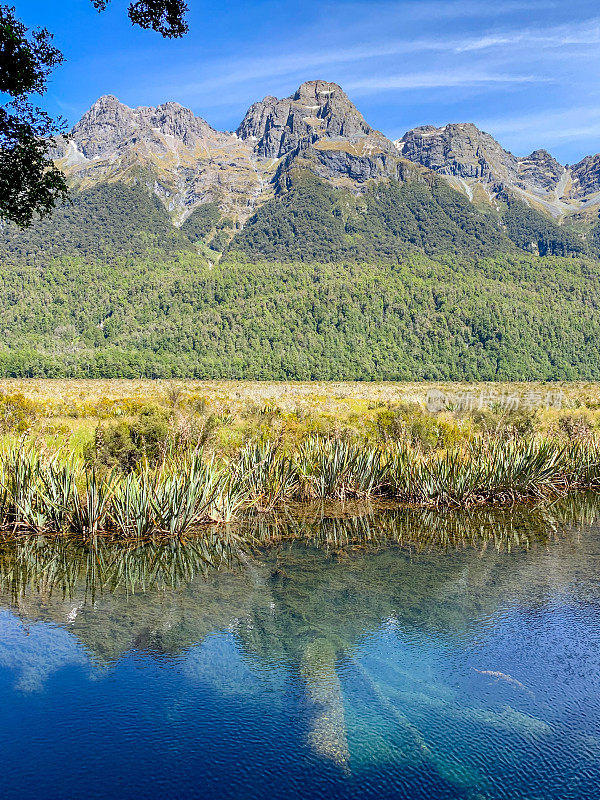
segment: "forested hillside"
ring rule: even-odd
[[[19,268],[3,267],[0,277],[2,348],[0,355],[0,374],[11,376],[173,376],[293,379],[519,379],[600,378],[600,362],[597,343],[600,339],[600,277],[597,263],[579,259],[544,258],[511,254],[470,262],[455,257],[436,260],[417,254],[399,264],[373,263],[245,262],[231,258],[211,268],[197,256],[187,252],[169,261],[118,259],[110,263],[72,257],[55,260],[42,268],[30,263]]]
[[[576,251],[582,241],[525,207],[507,205],[504,220],[476,208],[442,181],[381,182],[360,195],[331,187],[308,173],[292,173],[286,190],[259,208],[242,229],[221,214],[217,203],[202,204],[179,229],[173,226],[160,202],[141,187],[106,183],[74,195],[73,202],[27,232],[6,227],[0,238],[0,376],[210,377],[294,379],[600,379],[600,261]],[[523,250],[571,254],[567,257],[533,255]]]
[[[290,188],[260,208],[232,243],[232,249],[239,249],[252,259],[319,261],[327,262],[342,259],[362,260],[367,259],[398,261],[417,249],[429,255],[437,255],[450,252],[461,256],[490,255],[516,248],[501,227],[499,219],[479,212],[465,198],[437,178],[432,186],[427,182],[400,183],[394,180],[375,184],[365,193],[359,196],[332,187],[305,171],[292,172]]]

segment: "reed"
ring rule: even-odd
[[[118,485],[119,477],[114,471],[105,476],[100,476],[95,472],[85,472],[85,492],[81,496],[76,482],[74,486],[73,501],[70,518],[71,529],[76,533],[82,536],[94,536],[107,527],[105,523],[108,515],[109,506]]]
[[[138,473],[128,474],[118,485],[114,494],[110,510],[111,519],[117,529],[125,536],[133,534],[138,537],[150,536],[156,529],[156,525],[153,502],[156,478],[145,465]]]
[[[250,442],[242,449],[236,462],[232,463],[232,473],[241,493],[251,505],[262,511],[266,511],[294,496],[298,487],[298,476],[293,459],[288,455],[283,453],[275,442]]]
[[[191,527],[211,520],[211,511],[222,482],[222,473],[212,461],[204,463],[200,455],[194,453],[179,463],[172,462],[162,465],[156,477],[155,487],[151,499],[157,529],[164,533],[168,533],[174,536],[181,535]]]

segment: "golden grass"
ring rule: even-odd
[[[305,406],[312,408],[316,406],[324,410],[339,410],[357,403],[391,403],[414,402],[424,404],[429,393],[435,390],[454,396],[469,393],[493,397],[516,395],[524,401],[533,393],[563,393],[566,408],[600,407],[600,382],[436,382],[305,382],[202,380],[97,379],[75,380],[51,379],[0,379],[0,394],[20,393],[30,399],[47,405],[49,412],[66,404],[96,403],[102,400],[134,400],[148,402],[164,399],[175,386],[188,395],[203,396],[215,405],[222,404],[240,410],[249,403],[275,402],[283,411]]]
[[[427,410],[429,400],[443,393],[450,407],[434,415],[436,422],[454,429],[459,439],[473,429],[473,413],[512,407],[535,412],[537,432],[550,433],[562,417],[569,416],[584,420],[589,429],[600,435],[600,383],[590,382],[525,383],[359,382],[302,382],[199,380],[87,380],[4,379],[0,382],[0,396],[20,394],[36,405],[37,421],[32,432],[53,442],[68,436],[70,448],[79,453],[92,436],[99,419],[132,418],[146,405],[154,405],[204,408],[204,413],[219,415],[224,420],[219,424],[217,448],[229,451],[258,436],[283,436],[297,442],[309,433],[338,435],[348,431],[361,435],[370,433],[384,410],[402,405],[415,405]]]

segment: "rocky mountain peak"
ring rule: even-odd
[[[194,115],[192,111],[175,102],[168,102],[156,107],[142,106],[132,109],[127,106],[111,95],[105,95],[97,100],[74,127],[72,131],[72,139],[81,154],[87,159],[97,159],[119,151],[136,143],[142,143],[164,149],[165,142],[159,140],[165,136],[172,137],[187,147],[194,147],[199,140],[221,137],[225,135],[216,131],[203,119]]]
[[[565,168],[544,149],[536,149],[529,156],[518,158],[518,176],[524,189],[530,188],[535,191],[553,191],[565,173]]]
[[[294,150],[302,143],[313,143],[323,138],[342,137],[352,143],[377,132],[371,128],[339,85],[322,80],[304,82],[292,96],[281,99],[269,96],[251,106],[237,130],[238,136],[244,140],[251,140],[257,155],[267,158],[279,158]],[[378,134],[385,146],[389,150],[391,144],[382,134]]]
[[[523,157],[516,157],[473,123],[451,123],[440,127],[425,125],[412,129],[394,143],[370,126],[340,86],[320,79],[302,83],[294,93],[282,99],[270,95],[250,107],[235,134],[215,130],[205,120],[173,100],[153,106],[128,107],[111,94],[99,98],[74,127],[70,139],[58,139],[53,155],[74,186],[87,187],[103,181],[143,182],[163,203],[175,222],[180,222],[207,201],[218,203],[220,210],[243,224],[260,204],[291,184],[295,175],[307,170],[335,186],[360,193],[373,181],[422,179],[428,169],[442,175],[447,182],[478,204],[515,195],[558,218],[581,208],[592,211],[600,204],[600,153],[566,169],[543,148]]]
[[[504,148],[489,134],[481,130],[471,123],[452,123],[439,128],[428,126],[419,127],[409,131],[395,143],[400,153],[406,158],[429,168],[445,176],[473,200],[475,188],[479,199],[505,196],[506,191],[519,195],[527,202],[539,205],[555,216],[560,216],[566,208],[560,199],[567,182],[566,170],[546,150],[538,149],[528,156],[518,158]]]
[[[252,198],[260,193],[261,180],[255,167],[250,160],[251,148],[231,133],[216,131],[206,121],[178,103],[166,102],[155,107],[142,106],[132,109],[110,96],[104,96],[95,102],[73,129],[71,138],[57,142],[55,157],[75,185],[85,186],[106,180],[119,180],[129,183],[141,180],[160,198],[175,221],[181,222],[200,204],[219,201],[224,211],[243,218],[252,212]]]
[[[480,130],[473,123],[451,123],[439,128],[432,126],[423,126],[409,131],[400,139],[395,142],[398,151],[407,159],[421,164],[439,173],[464,178],[482,179],[492,183],[517,174],[517,161],[513,155],[501,147],[492,136]]]
[[[99,98],[82,117],[72,130],[73,139],[85,157],[90,158],[98,157],[107,151],[115,148],[116,143],[132,136],[136,126],[133,111],[112,95],[106,95]]]
[[[572,180],[572,184],[571,195],[577,199],[582,198],[600,192],[600,154],[588,155],[576,164],[570,167],[570,172]]]
[[[118,98],[113,95],[108,94],[100,97],[95,101],[87,112],[83,116],[79,123],[79,125],[85,121],[92,121],[104,117],[125,116],[131,112],[130,108],[121,102]]]

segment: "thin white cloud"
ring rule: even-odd
[[[554,130],[566,124],[571,125],[576,121],[577,128],[600,122],[600,108],[592,108],[584,106],[577,106],[568,108],[554,109],[545,112],[539,111],[511,117],[489,118],[480,121],[480,126],[488,126],[488,129],[503,133],[510,133],[516,130],[527,132],[547,127]]]
[[[307,75],[314,70],[338,65],[360,63],[367,60],[421,52],[452,49],[450,45],[434,40],[418,40],[416,41],[399,41],[336,49],[322,49],[318,51],[300,51],[286,55],[244,60],[211,65],[209,78],[177,85],[177,89],[180,93],[191,94],[199,94],[264,78],[279,78],[300,73]]]
[[[533,75],[520,75],[485,73],[478,73],[474,71],[458,71],[446,70],[444,71],[405,73],[396,75],[368,78],[348,82],[344,87],[350,91],[357,92],[391,90],[429,89],[456,87],[469,87],[493,84],[520,84],[544,82],[550,80]]]
[[[600,19],[594,18],[583,23],[550,27],[546,29],[510,31],[480,37],[448,38],[440,37],[381,39],[352,47],[322,47],[318,49],[297,49],[284,55],[276,54],[258,58],[254,57],[212,63],[207,66],[211,75],[182,84],[179,80],[160,88],[165,96],[175,93],[191,101],[195,98],[204,98],[224,89],[267,78],[277,79],[289,76],[318,77],[315,72],[342,66],[358,68],[367,62],[402,56],[432,53],[461,55],[479,51],[499,49],[505,67],[501,76],[487,75],[476,83],[503,83],[548,82],[547,78],[531,75],[510,75],[511,64],[518,64],[521,58],[509,49],[521,46],[528,48],[557,48],[562,46],[583,45],[597,47],[600,43]],[[445,83],[435,79],[431,87],[465,85],[474,81],[461,80]],[[366,88],[368,78],[363,81],[351,81],[354,87]],[[414,88],[430,88],[429,81],[415,84]],[[391,85],[387,88],[407,88],[403,84],[396,87]]]
[[[548,111],[497,119],[482,119],[477,121],[477,126],[498,138],[504,138],[513,146],[524,152],[530,147],[551,147],[586,139],[595,139],[599,140],[593,151],[600,149],[600,108],[594,108],[577,106]]]
[[[523,45],[530,47],[556,48],[574,46],[597,46],[600,42],[600,21],[597,17],[578,24],[557,26],[546,29],[530,29],[490,35],[472,39],[456,45],[455,52],[460,53],[508,46]]]

